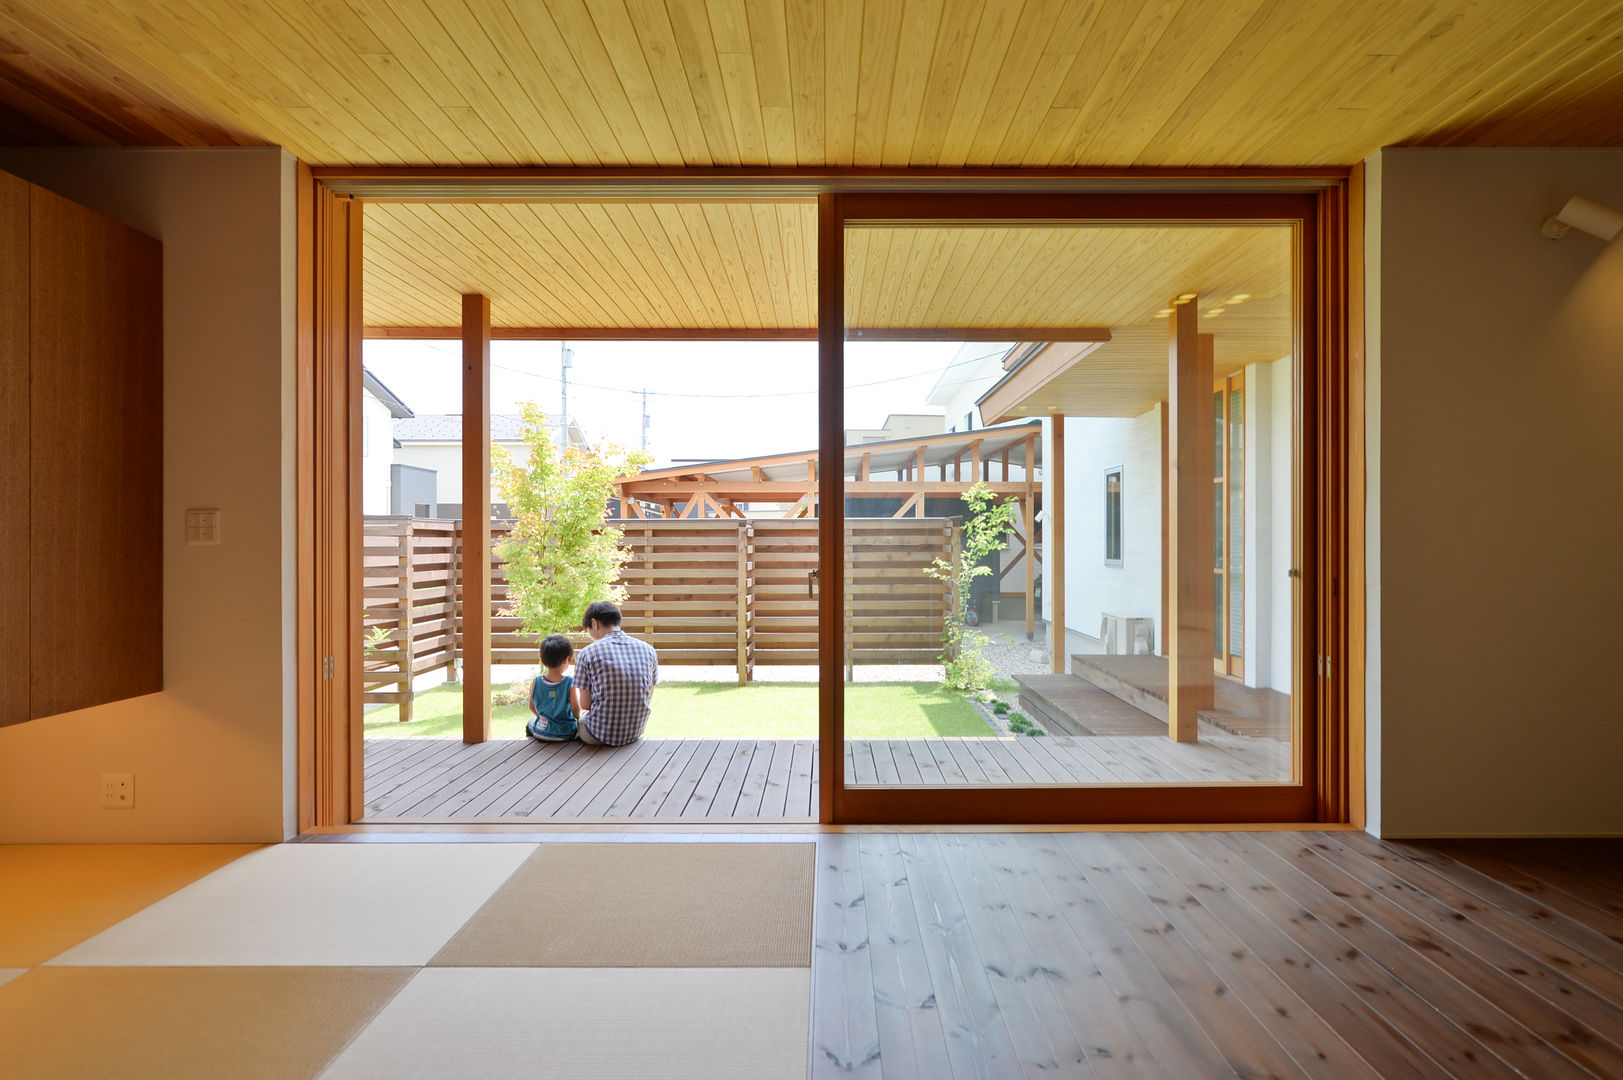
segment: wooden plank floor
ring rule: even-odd
[[[1451,1077],[1623,1077],[1623,841],[1388,844],[1359,833],[933,833],[820,835],[813,955],[812,1077],[985,1078],[1028,1076],[1208,1078],[1311,1077],[1333,1080]]]
[[[813,740],[653,739],[618,748],[504,739],[471,746],[453,738],[368,739],[365,744],[366,820],[465,821],[644,819],[806,820],[817,805],[818,761]],[[1282,742],[1219,734],[1181,745],[1160,736],[965,738],[849,741],[845,757],[847,784],[894,784],[920,786],[1166,782],[1216,782],[1288,778],[1289,758]]]

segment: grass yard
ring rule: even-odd
[[[655,687],[647,738],[762,738],[803,739],[817,737],[818,688],[815,684],[755,683],[741,688],[734,684],[668,682]],[[846,736],[854,739],[992,735],[992,731],[971,704],[960,694],[931,683],[859,683],[846,686]],[[450,736],[461,735],[461,684],[447,684],[416,694],[412,723],[399,724],[392,706],[369,713],[363,729],[367,737]],[[492,738],[521,738],[530,713],[526,704],[493,708]]]

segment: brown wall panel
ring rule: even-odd
[[[28,611],[29,475],[28,372],[28,220],[29,184],[16,177],[0,172],[0,727],[28,719]]]
[[[162,679],[161,503],[162,485],[162,263],[160,242],[35,186],[30,199],[30,425],[30,715],[43,716],[157,691]]]

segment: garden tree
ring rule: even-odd
[[[968,612],[973,578],[992,573],[991,568],[983,563],[986,556],[1004,546],[1006,536],[1014,530],[1015,504],[1011,501],[1000,501],[984,483],[978,482],[959,496],[970,512],[961,527],[961,551],[957,566],[938,556],[923,572],[956,590],[958,597],[957,612]],[[944,624],[942,658],[947,686],[966,692],[984,690],[996,673],[979,650],[990,640],[985,635],[966,626],[961,618],[954,619],[950,608]]]
[[[495,483],[514,520],[507,537],[494,546],[497,555],[506,561],[510,605],[506,613],[523,619],[523,633],[537,637],[578,629],[582,611],[594,600],[624,601],[626,591],[618,583],[621,568],[630,553],[619,545],[621,531],[605,524],[605,514],[615,479],[636,473],[650,458],[643,454],[627,454],[613,446],[559,448],[554,442],[544,413],[532,403],[521,404],[521,437],[530,450],[528,463],[519,464],[500,446],[491,447]]]

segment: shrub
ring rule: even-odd
[[[1010,711],[1010,707],[1008,703],[1000,699],[996,699],[992,703],[991,707],[993,712],[1000,716],[1007,715]]]

